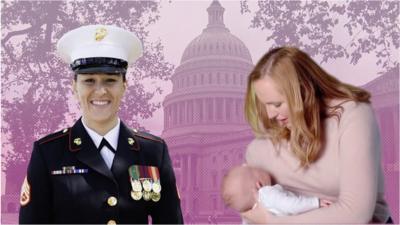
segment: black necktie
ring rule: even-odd
[[[115,155],[116,151],[109,143],[105,138],[103,138],[98,148],[99,151],[101,151],[101,149],[105,146],[111,151],[112,151]]]

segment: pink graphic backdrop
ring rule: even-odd
[[[69,126],[79,117],[79,109],[70,92],[72,75],[67,66],[54,54],[56,41],[67,31],[81,25],[97,23],[114,24],[136,32],[144,44],[145,54],[130,69],[128,79],[129,87],[119,116],[130,125],[162,136],[168,143],[182,199],[182,208],[186,223],[240,223],[237,213],[225,207],[219,195],[220,182],[223,175],[230,167],[242,163],[245,149],[253,136],[243,117],[243,102],[247,75],[260,56],[272,47],[282,45],[295,45],[305,50],[325,68],[340,79],[365,88],[373,94],[372,100],[379,124],[382,138],[382,164],[385,177],[385,193],[395,222],[399,223],[399,90],[398,86],[399,70],[398,54],[399,44],[399,26],[395,23],[399,10],[399,4],[393,1],[319,2],[278,1],[268,2],[229,1],[149,2],[96,2],[2,1],[2,78],[2,199],[2,223],[16,223],[19,204],[19,192],[34,140],[44,135]]]

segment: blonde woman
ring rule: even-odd
[[[380,137],[374,114],[369,102],[370,94],[364,90],[341,82],[326,72],[305,53],[296,48],[288,47],[274,48],[264,55],[249,75],[245,107],[246,117],[257,137],[248,147],[246,155],[247,164],[267,170],[278,184],[291,191],[299,194],[319,197],[334,202],[329,207],[319,208],[302,214],[290,216],[274,216],[259,204],[253,209],[241,214],[245,220],[255,223],[367,223],[371,222],[390,223],[391,221],[387,205],[384,199],[383,178],[380,161]]]

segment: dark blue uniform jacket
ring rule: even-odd
[[[85,223],[98,224],[111,222],[122,223],[146,224],[150,215],[153,223],[162,223],[166,224],[183,223],[180,205],[180,201],[176,186],[176,182],[167,146],[163,140],[150,134],[130,130],[121,122],[118,146],[111,170],[106,165],[102,157],[82,124],[79,119],[73,127],[47,136],[35,142],[27,174],[27,183],[25,187],[24,206],[20,207],[19,223]],[[131,187],[128,169],[132,165],[153,166],[158,167],[161,184],[161,198],[158,202],[141,200],[137,201],[131,198]],[[64,167],[73,167],[77,169],[82,169],[83,173],[61,174],[52,174],[52,171],[60,171]],[[115,197],[116,203],[113,207],[109,203],[109,197]]]

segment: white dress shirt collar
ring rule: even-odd
[[[91,129],[87,126],[82,117],[82,121],[83,125],[96,146],[96,148],[98,148],[103,138],[105,138],[114,149],[117,150],[118,145],[118,141],[120,128],[120,121],[119,117],[116,126],[109,131],[108,133],[103,136],[100,135],[95,131]]]

